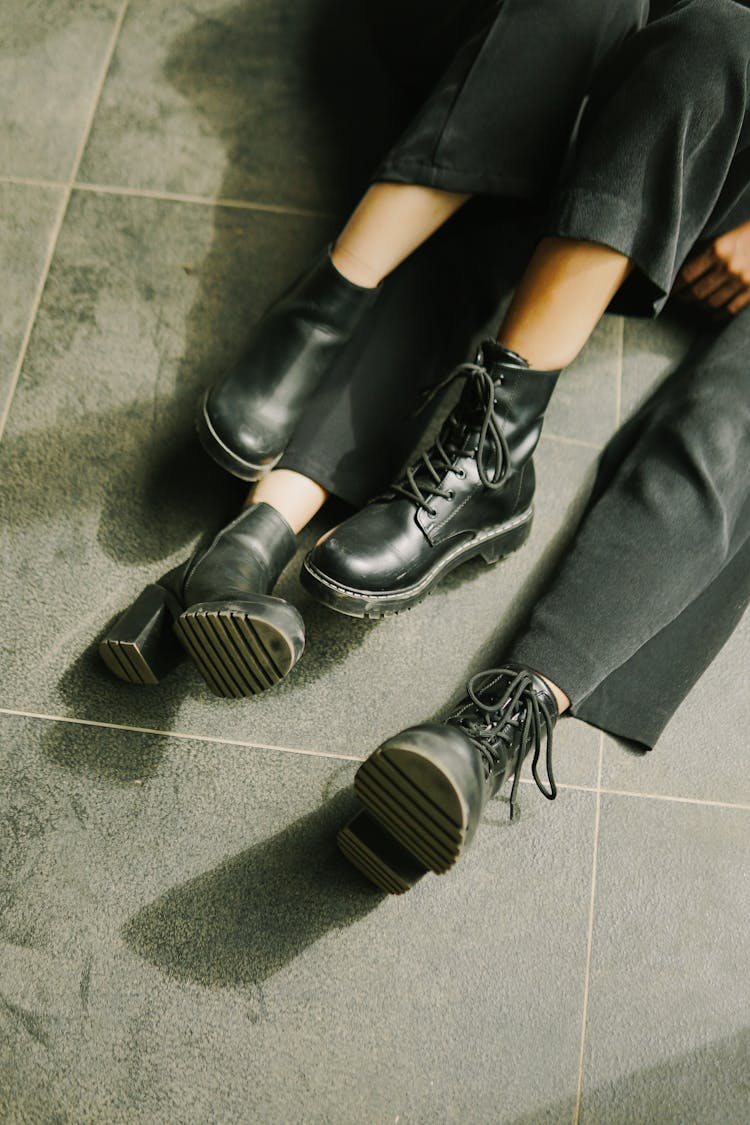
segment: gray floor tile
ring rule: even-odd
[[[27,325],[56,217],[62,202],[62,189],[40,188],[0,183],[0,262],[3,266],[3,300],[0,306],[0,404],[5,403],[5,393],[12,375]]]
[[[351,766],[303,756],[216,746],[5,717],[0,724],[10,755],[0,783],[0,832],[8,859],[1,872],[0,1061],[6,1120],[106,1120],[113,1123],[260,1120],[267,1122],[560,1122],[571,1120],[577,1079],[593,836],[593,795],[565,792],[554,809],[529,807],[515,826],[491,814],[457,871],[438,879],[431,874],[400,900],[378,895],[337,857],[332,836],[350,807]]]
[[[562,373],[545,419],[545,427],[549,432],[602,446],[615,430],[617,419],[617,403],[620,372],[623,321],[620,317],[606,316],[602,320],[577,360]]]
[[[622,415],[623,421],[632,415],[647,397],[679,363],[684,357],[696,333],[678,310],[668,309],[657,320],[625,319],[624,324],[623,379],[622,388]]]
[[[104,90],[79,178],[85,181],[329,210],[341,208],[367,178],[398,124],[391,119],[387,84],[367,46],[367,37],[357,18],[357,6],[338,0],[325,4],[308,0],[252,0],[248,3],[202,0],[185,7],[165,0],[134,0],[130,6],[110,77]]]
[[[66,180],[70,175],[92,106],[111,37],[121,4],[116,0],[6,0],[0,9],[0,102],[3,106],[3,128],[0,140],[0,173],[10,176]]]
[[[209,382],[239,346],[247,324],[321,239],[319,225],[306,220],[181,205],[80,193],[72,201],[1,450],[3,479],[13,532],[5,537],[6,573],[16,576],[3,608],[0,641],[15,672],[4,680],[3,703],[19,709],[360,756],[397,729],[440,713],[459,696],[468,674],[495,662],[558,557],[591,478],[594,451],[543,438],[538,460],[539,486],[536,521],[528,547],[499,566],[468,564],[414,611],[378,624],[335,617],[305,596],[297,578],[299,560],[326,524],[323,518],[305,535],[297,562],[288,568],[277,590],[300,607],[308,627],[308,651],[290,679],[263,696],[237,703],[214,699],[190,666],[178,671],[158,689],[132,690],[112,679],[91,652],[92,642],[143,586],[185,552],[201,528],[220,523],[240,494],[198,451],[191,423],[199,385]],[[560,727],[559,781],[595,783],[599,738],[578,723]]]
[[[750,1118],[747,1016],[749,1000],[747,965],[750,952],[748,867],[750,814],[741,811],[605,796],[602,805],[582,1121],[605,1125],[625,1125],[658,1121],[660,1125],[683,1125],[692,1122],[738,1125]]]
[[[653,751],[644,754],[606,737],[603,770],[603,785],[610,788],[726,802],[750,804],[750,780],[747,775],[747,733],[750,728],[750,695],[739,685],[738,671],[750,668],[750,615],[746,614],[741,624],[679,709]]]

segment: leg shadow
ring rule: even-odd
[[[260,985],[328,932],[351,925],[375,908],[386,896],[377,891],[342,858],[335,844],[335,833],[358,808],[350,787],[274,836],[186,884],[172,890],[142,910],[126,923],[122,934],[130,948],[171,977],[214,988]]]

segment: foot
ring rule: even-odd
[[[515,775],[510,796],[511,817],[516,809],[516,797],[523,761],[532,752],[532,774],[543,795],[552,801],[557,792],[552,769],[552,732],[559,713],[547,683],[533,671],[518,664],[479,673],[469,682],[467,698],[441,723],[427,723],[408,729],[383,744],[362,764],[355,777],[355,789],[364,806],[388,834],[426,868],[440,874],[449,871],[470,844],[488,801],[496,795],[510,776]],[[539,777],[539,760],[545,743],[548,786]],[[370,876],[380,867],[369,855]]]
[[[531,528],[535,482],[532,454],[540,437],[543,415],[560,372],[534,371],[518,356],[490,340],[484,342],[474,364],[463,364],[437,390],[459,377],[467,379],[460,401],[447,418],[433,447],[421,456],[392,489],[346,521],[306,557],[301,576],[303,585],[315,598],[336,611],[356,617],[380,618],[417,604],[452,569],[477,555],[492,564],[524,544]]]
[[[297,610],[282,599],[271,596],[271,589],[296,550],[296,537],[279,513],[266,504],[251,504],[207,546],[147,588],[102,640],[98,649],[106,665],[115,675],[129,683],[158,683],[185,654],[191,658],[215,695],[237,698],[258,693],[274,685],[291,671],[304,650],[304,624]]]
[[[205,396],[198,413],[198,434],[207,452],[222,468],[246,481],[257,480],[279,461],[306,406],[354,334],[356,327],[375,299],[378,290],[362,288],[348,281],[334,268],[328,251],[275,303],[256,326],[244,355]]]

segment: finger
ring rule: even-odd
[[[712,244],[702,252],[686,262],[679,272],[676,284],[673,291],[677,292],[690,285],[697,279],[713,267],[716,263],[715,249]]]
[[[699,301],[705,301],[714,292],[726,283],[730,279],[725,268],[717,265],[705,274],[696,280],[690,287],[690,291],[695,299]]]
[[[729,314],[734,315],[738,313],[750,304],[750,287],[745,289],[726,306],[726,310]]]
[[[742,282],[735,279],[729,279],[710,294],[705,302],[713,309],[719,310],[728,304],[731,300],[745,289],[745,285]]]

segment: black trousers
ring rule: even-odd
[[[374,180],[425,184],[480,196],[388,279],[372,318],[304,421],[282,462],[357,505],[387,485],[418,437],[413,411],[421,390],[463,357],[495,313],[504,285],[503,220],[519,211],[538,215],[539,232],[604,243],[632,257],[637,267],[621,294],[617,310],[652,315],[662,308],[681,264],[694,248],[750,218],[750,9],[739,0],[681,0],[648,24],[644,0],[616,0],[599,6],[587,0],[498,0],[469,6],[463,43],[440,72],[440,51],[457,38],[456,14],[434,20],[435,42],[407,71],[406,96],[416,96],[415,80],[440,74],[403,135],[376,171]],[[606,450],[595,496],[564,567],[532,616],[529,628],[510,655],[551,676],[571,697],[574,715],[651,747],[687,691],[729,634],[750,598],[750,311],[723,328],[711,328],[685,362]]]

